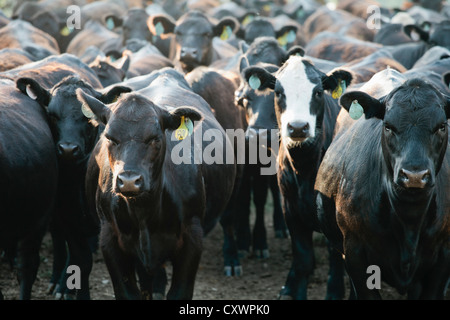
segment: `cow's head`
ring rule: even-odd
[[[427,24],[428,28],[423,28],[419,26],[415,25],[408,25],[404,26],[404,32],[415,41],[423,41],[427,43],[432,46],[438,46],[445,47],[450,50],[450,37],[448,36],[450,32],[450,21],[444,21],[434,24]]]
[[[355,91],[344,94],[341,98],[341,105],[347,110],[361,106],[367,119],[372,118],[377,118],[383,121],[381,136],[381,147],[387,169],[389,181],[393,182],[397,190],[429,190],[434,184],[446,152],[448,137],[448,120],[450,116],[450,98],[445,96],[432,85],[420,79],[411,79],[392,91],[386,96],[378,100],[363,92]]]
[[[32,99],[35,100],[45,108],[48,114],[57,152],[59,159],[68,163],[78,163],[86,159],[91,152],[95,144],[97,135],[97,129],[89,124],[89,120],[84,116],[81,105],[76,96],[76,89],[81,88],[106,103],[110,103],[115,99],[123,92],[128,92],[132,89],[118,86],[105,93],[101,93],[95,90],[86,82],[75,76],[70,76],[63,79],[50,90],[44,88],[36,81],[30,78],[21,78],[17,80],[17,88]]]
[[[183,70],[188,72],[200,65],[210,65],[213,53],[212,43],[213,37],[219,37],[226,39],[237,30],[239,23],[234,17],[225,17],[215,24],[210,21],[202,12],[193,10],[185,14],[176,22],[171,18],[165,15],[153,15],[149,20],[149,27],[151,32],[156,36],[175,34],[176,54],[175,59],[181,63]]]
[[[132,39],[144,40],[150,42],[152,41],[152,35],[149,30],[147,25],[147,21],[149,18],[149,16],[144,9],[140,8],[130,8],[124,17],[119,17],[115,15],[109,15],[105,17],[105,22],[106,26],[110,29],[121,27],[122,31],[122,45],[125,46],[127,42]]]
[[[130,63],[130,55],[126,55],[118,60],[112,62],[111,57],[105,57],[98,56],[94,61],[89,64],[89,66],[95,73],[99,79],[103,87],[107,87],[108,86],[122,81],[125,77],[129,67]]]
[[[161,168],[165,158],[167,141],[166,131],[172,132],[180,126],[182,116],[194,122],[202,118],[201,114],[193,108],[187,107],[180,107],[169,111],[156,105],[144,96],[136,93],[131,93],[123,96],[114,104],[109,107],[99,100],[79,88],[77,92],[78,98],[85,108],[91,109],[91,117],[97,121],[106,125],[104,132],[104,142],[107,147],[110,168],[113,175],[112,191],[126,198],[139,196],[139,195],[158,192],[161,180]]]
[[[258,94],[270,94],[273,90],[275,94],[275,109],[282,140],[287,148],[289,148],[300,144],[319,135],[321,131],[323,118],[324,118],[325,90],[333,91],[340,86],[348,86],[352,79],[351,73],[343,69],[335,69],[327,75],[318,70],[310,61],[300,56],[292,55],[274,75],[259,67],[250,67],[245,70],[244,75],[245,79],[253,88],[257,89]]]

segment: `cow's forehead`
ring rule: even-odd
[[[129,94],[119,100],[111,109],[114,119],[135,122],[139,121],[143,119],[147,119],[156,118],[157,116],[156,106],[149,100],[139,95],[135,94]]]
[[[197,16],[195,17],[189,17],[178,22],[175,30],[178,31],[185,32],[189,31],[190,32],[195,32],[199,33],[205,30],[209,30],[208,31],[212,30],[212,25],[209,21],[209,20],[203,17]]]
[[[277,74],[277,79],[283,86],[287,84],[293,85],[295,83],[299,85],[304,82],[319,83],[320,81],[320,77],[313,65],[308,61],[299,56],[291,56],[286,62],[280,69]]]

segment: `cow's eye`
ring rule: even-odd
[[[387,134],[392,134],[394,131],[392,127],[393,126],[387,125],[386,126],[385,124],[384,129]]]
[[[105,137],[110,145],[111,145],[115,146],[119,144],[119,142],[115,139],[110,136],[106,135],[105,136]]]
[[[447,125],[446,121],[445,123],[441,124],[440,128],[439,126],[439,130],[441,133],[445,133]]]
[[[209,33],[203,33],[202,36],[206,38],[208,38],[212,35]]]
[[[317,98],[321,98],[323,95],[323,90],[317,90],[315,94],[315,95]]]

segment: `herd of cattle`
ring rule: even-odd
[[[17,271],[21,299],[30,299],[39,264],[39,251],[45,233],[50,232],[54,249],[52,277],[49,290],[62,299],[90,299],[89,276],[93,265],[92,253],[99,246],[112,281],[116,299],[192,299],[202,248],[202,240],[219,222],[224,233],[223,258],[225,276],[241,276],[240,257],[251,250],[260,258],[269,256],[263,210],[270,190],[274,204],[274,227],[277,236],[291,238],[292,262],[279,298],[307,299],[308,278],[314,270],[313,232],[322,232],[328,239],[330,266],[326,299],[344,299],[344,271],[351,278],[351,299],[380,299],[380,292],[367,286],[368,266],[379,266],[383,280],[411,299],[444,299],[450,279],[450,156],[448,120],[450,116],[450,4],[440,1],[405,2],[401,9],[387,9],[372,0],[344,0],[333,7],[311,0],[274,1],[164,0],[157,1],[131,0],[51,0],[31,1],[15,1],[10,15],[0,14],[0,177],[0,249]],[[266,143],[265,153],[278,149],[276,175],[261,175],[262,163],[217,161],[174,164],[172,150],[182,143],[191,141],[189,159],[211,147],[211,137],[194,138],[201,124],[202,130],[214,129],[222,147],[214,150],[215,159],[224,160],[229,147],[238,154],[239,143],[227,132],[245,132],[245,148],[253,141],[267,141],[268,131],[279,130],[279,147]],[[67,265],[80,267],[81,286],[72,290],[67,287]],[[173,266],[170,286],[167,292],[166,260]],[[252,200],[257,211],[253,231],[249,219]]]

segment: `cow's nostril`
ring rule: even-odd
[[[59,143],[57,149],[58,149],[58,153],[60,156],[69,157],[67,158],[73,157],[78,155],[80,151],[80,147],[77,145],[69,143]]]
[[[410,171],[406,169],[400,169],[399,176],[399,182],[403,184],[406,188],[424,188],[430,180],[431,176],[431,173],[429,169],[418,171]]]
[[[126,195],[131,194],[138,194],[141,190],[143,183],[143,177],[140,175],[133,172],[125,171],[127,172],[123,172],[118,175],[116,180],[116,184],[118,188],[121,193]]]

